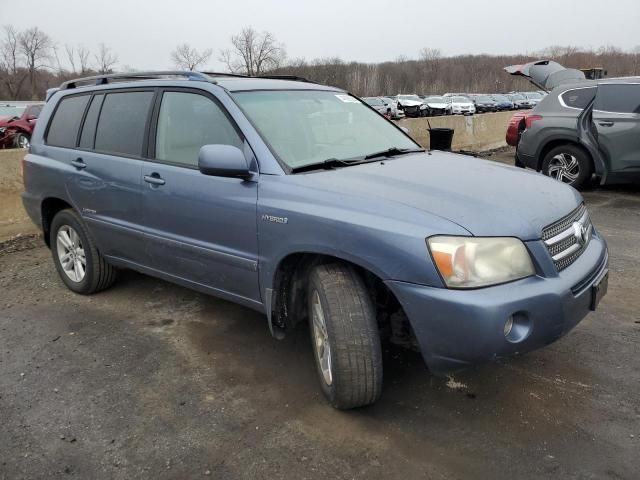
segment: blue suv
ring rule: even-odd
[[[74,292],[91,295],[112,285],[120,268],[129,268],[264,312],[273,336],[280,339],[299,323],[308,323],[321,387],[331,404],[340,409],[372,404],[381,395],[383,378],[382,343],[391,341],[420,351],[432,373],[443,374],[472,364],[539,348],[563,336],[597,305],[607,288],[608,256],[605,241],[594,228],[578,191],[535,173],[456,154],[425,151],[401,129],[348,92],[294,78],[259,78],[189,72],[155,72],[91,77],[67,82],[51,95],[42,112],[24,163],[24,204],[34,222],[41,227],[62,281]]]

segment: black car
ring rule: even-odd
[[[489,95],[479,95],[472,98],[476,107],[476,111],[480,113],[483,112],[494,112],[498,110],[496,101],[492,99]]]

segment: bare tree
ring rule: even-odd
[[[26,66],[30,82],[32,97],[37,99],[36,75],[37,71],[48,66],[46,62],[50,59],[51,52],[53,47],[53,42],[49,36],[37,27],[33,27],[24,31],[19,35],[18,40],[19,50],[25,59]]]
[[[191,47],[186,43],[177,46],[171,53],[171,60],[176,67],[192,71],[197,69],[207,63],[213,53],[212,49],[206,49],[200,52],[195,48]]]
[[[278,42],[273,34],[269,32],[258,32],[251,27],[246,27],[238,34],[231,37],[232,48],[221,51],[220,60],[224,62],[229,70],[234,73],[243,73],[252,76],[257,76],[267,71],[277,69],[283,62],[286,57],[286,53],[284,45]]]
[[[114,68],[118,61],[118,57],[112,52],[110,48],[103,43],[102,42],[99,46],[98,52],[95,56],[96,64],[96,70],[101,74],[105,74],[112,73]]]
[[[440,59],[442,57],[442,53],[440,49],[435,48],[431,48],[425,47],[420,50],[420,59],[424,61],[432,61]]]
[[[2,82],[7,92],[11,99],[18,99],[21,89],[26,77],[21,70],[22,65],[19,44],[20,33],[14,27],[10,26],[5,26],[3,30],[3,36],[0,40],[0,72],[2,72]]]
[[[79,45],[75,47],[69,44],[65,45],[65,50],[68,62],[71,68],[72,73],[77,74],[84,74],[90,70],[89,65],[90,51],[82,45]]]

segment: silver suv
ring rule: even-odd
[[[525,65],[505,68],[510,74],[525,76],[536,85],[551,92],[523,119],[523,128],[517,148],[517,156],[520,163],[577,188],[584,187],[594,176],[601,184],[640,181],[640,77],[603,79],[595,81],[586,80],[582,71],[567,69],[552,61],[541,61]]]

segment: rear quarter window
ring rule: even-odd
[[[624,113],[629,113],[640,114],[640,84],[606,84],[600,85],[594,108],[594,109],[605,112]]]
[[[593,99],[595,97],[597,88],[595,87],[591,87],[587,88],[582,88],[569,90],[561,94],[560,96],[565,106],[573,108],[584,109]]]
[[[152,91],[110,93],[106,95],[102,105],[95,136],[95,150],[99,152],[139,157],[142,155],[146,125],[154,95]]]
[[[50,124],[47,135],[47,145],[69,148],[75,148],[79,129],[90,95],[81,95],[62,98],[56,109]]]

